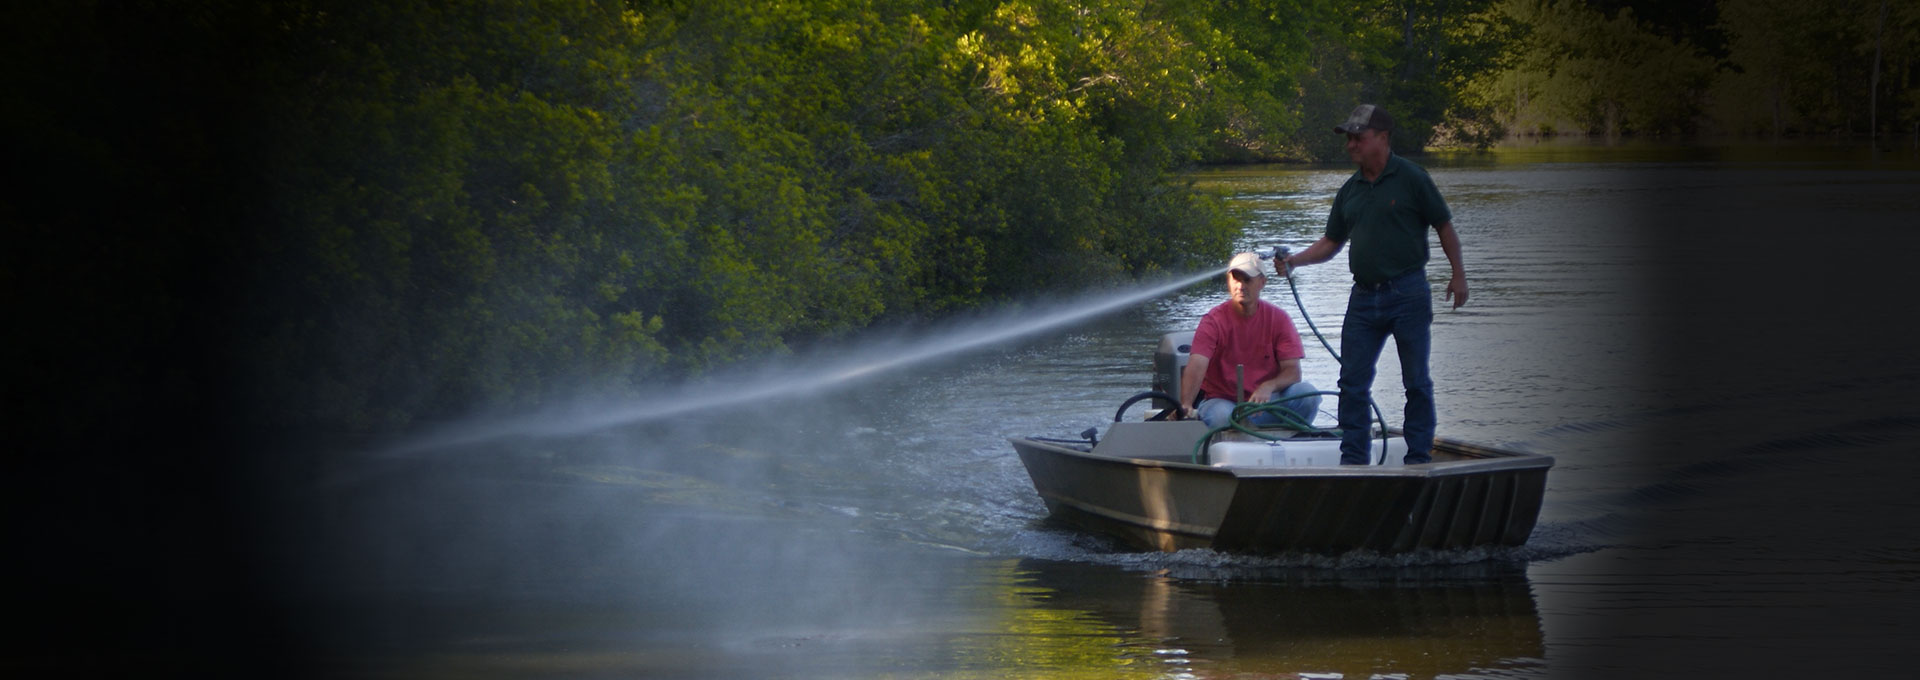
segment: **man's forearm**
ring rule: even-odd
[[[1265,390],[1269,396],[1301,381],[1301,375],[1298,365],[1283,366],[1278,374],[1273,378],[1261,383],[1258,387]]]
[[[1436,226],[1436,230],[1441,247],[1449,261],[1452,276],[1459,277],[1464,277],[1464,261],[1460,242],[1457,234],[1450,221]]]
[[[1194,355],[1189,355],[1189,361],[1182,374],[1179,397],[1181,407],[1198,407],[1196,400],[1208,362],[1206,357]]]
[[[1320,263],[1332,258],[1340,249],[1342,244],[1333,241],[1325,237],[1322,237],[1300,252],[1287,256],[1281,264],[1290,267],[1306,266]]]

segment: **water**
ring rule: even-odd
[[[1690,162],[1556,153],[1431,160],[1464,241],[1473,295],[1465,308],[1437,312],[1433,363],[1442,436],[1555,455],[1540,526],[1525,549],[1387,557],[1236,557],[1207,552],[1138,553],[1052,525],[1005,437],[1029,434],[1067,436],[1111,420],[1115,406],[1150,383],[1151,353],[1161,332],[1190,328],[1225,291],[1207,283],[1068,322],[1048,309],[991,322],[992,332],[850,343],[853,364],[818,358],[760,384],[655,418],[627,402],[542,427],[508,427],[396,456],[350,450],[262,469],[257,486],[273,565],[269,579],[299,669],[329,676],[757,678],[1020,678],[1909,676],[1908,641],[1920,636],[1920,503],[1914,500],[1920,371],[1901,323],[1916,310],[1898,275],[1920,249],[1920,177],[1913,164],[1796,159]],[[1253,168],[1202,175],[1255,210],[1240,247],[1311,243],[1345,170]],[[1344,256],[1296,276],[1306,311],[1336,348],[1345,289]],[[1390,423],[1399,419],[1392,351],[1385,353],[1376,390]],[[1331,387],[1338,371],[1310,339],[1306,378]],[[1294,312],[1287,286],[1274,284],[1267,297]],[[833,379],[863,361],[885,370]]]

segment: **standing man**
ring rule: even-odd
[[[1206,313],[1198,325],[1180,384],[1181,418],[1197,415],[1211,428],[1226,424],[1238,402],[1275,403],[1286,409],[1302,425],[1311,425],[1321,400],[1313,386],[1301,380],[1300,361],[1305,352],[1299,335],[1289,315],[1278,306],[1260,299],[1267,278],[1255,253],[1247,252],[1234,256],[1227,271],[1229,298]],[[1245,419],[1251,425],[1289,424],[1271,412],[1260,412]],[[1236,367],[1244,367],[1245,386],[1240,385]]]
[[[1389,334],[1396,342],[1407,400],[1403,428],[1407,448],[1406,464],[1429,463],[1437,419],[1429,370],[1431,342],[1432,299],[1425,272],[1428,255],[1427,229],[1434,230],[1452,271],[1444,292],[1457,310],[1469,297],[1460,245],[1451,221],[1450,210],[1425,170],[1390,152],[1391,116],[1372,104],[1362,104],[1334,132],[1347,136],[1346,150],[1358,169],[1335,195],[1324,236],[1301,252],[1287,257],[1278,265],[1289,268],[1326,262],[1351,241],[1349,262],[1354,281],[1342,329],[1338,419],[1343,432],[1342,464],[1369,463],[1370,395],[1377,359]]]

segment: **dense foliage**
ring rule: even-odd
[[[1029,294],[1186,270],[1221,259],[1236,226],[1218,200],[1190,189],[1179,173],[1205,161],[1340,159],[1340,139],[1325,130],[1359,101],[1383,103],[1402,121],[1396,147],[1488,143],[1507,133],[1825,132],[1910,129],[1920,117],[1912,82],[1920,24],[1914,4],[1855,0],[1840,12],[1766,0],[1685,5],[1551,0],[1041,0],[473,1],[190,0],[26,4],[5,23],[14,94],[3,107],[17,191],[3,218],[19,239],[5,267],[24,355],[83,357],[91,376],[62,414],[74,427],[138,407],[139,390],[181,395],[185,409],[242,406],[247,419],[278,424],[378,429],[482,406],[531,405],[577,389],[615,389],[699,372],[888,319],[929,317]],[[73,387],[72,364],[22,361],[10,384]]]
[[[1483,121],[1512,133],[1627,135],[1736,134],[1850,136],[1863,133],[1910,138],[1920,133],[1920,90],[1914,80],[1920,61],[1920,4],[1890,0],[1731,0],[1672,3],[1547,0],[1498,0],[1484,12],[1485,25],[1507,31],[1493,67],[1471,75],[1460,89],[1463,99],[1487,114]]]
[[[1202,136],[1196,113],[1207,108],[1206,52],[1185,49],[1199,3],[1115,3],[1092,12],[1064,2],[986,3],[948,8],[890,1],[622,4],[584,0],[534,2],[345,4],[282,10],[308,25],[285,37],[320,58],[277,85],[272,190],[286,232],[261,240],[263,290],[297,298],[297,314],[253,321],[269,333],[255,362],[278,373],[256,383],[277,395],[299,385],[318,398],[296,411],[335,420],[366,416],[393,422],[437,405],[532,402],[585,384],[612,388],[782,350],[790,342],[861,326],[883,316],[935,314],[1033,290],[1183,269],[1222,252],[1233,227],[1216,205],[1180,187],[1170,173],[1193,162]]]

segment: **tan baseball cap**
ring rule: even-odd
[[[1265,273],[1261,268],[1259,255],[1252,252],[1242,252],[1232,258],[1229,268],[1246,274],[1251,277],[1266,277]]]

